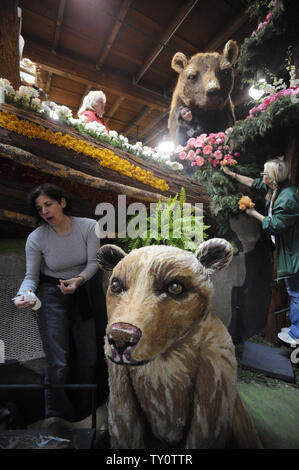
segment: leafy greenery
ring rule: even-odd
[[[237,121],[234,126],[229,138],[231,143],[239,152],[247,152],[252,153],[259,157],[260,162],[263,163],[269,158],[280,154],[283,150],[292,130],[295,132],[299,124],[299,103],[297,103],[288,96],[282,96],[270,104],[264,112],[261,112],[253,117],[243,121]]]
[[[229,221],[230,216],[236,216],[240,214],[240,210],[238,204],[239,200],[246,191],[246,187],[242,187],[242,193],[237,182],[219,170],[215,169],[210,166],[206,166],[195,173],[195,178],[205,189],[211,200],[214,209],[214,213],[216,224],[215,230],[218,236],[224,236],[230,230]],[[259,169],[254,165],[236,165],[235,168],[236,172],[248,176],[256,177]]]
[[[205,231],[210,227],[203,223],[203,215],[197,215],[191,205],[185,205],[186,193],[183,187],[178,201],[178,194],[172,198],[170,197],[165,204],[159,201],[151,215],[147,217],[145,230],[135,238],[127,237],[125,241],[126,245],[128,251],[144,246],[155,245],[169,245],[194,252],[200,242],[209,237]],[[137,215],[129,220],[129,224],[133,224],[138,223]]]
[[[285,60],[288,54],[288,47],[296,42],[299,20],[296,11],[298,6],[296,1],[292,0],[281,0],[275,4],[271,10],[271,16],[268,22],[264,25],[250,37],[245,39],[241,47],[238,62],[238,66],[243,73],[247,72],[251,74],[260,70],[270,69],[278,75],[285,73]],[[263,20],[263,14],[267,12],[267,7],[272,6],[273,3],[262,0],[257,0],[250,5],[247,11],[251,17],[256,16],[258,21]],[[275,54],[271,54],[270,51],[275,51]]]

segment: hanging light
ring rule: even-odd
[[[250,97],[254,99],[254,100],[258,100],[264,95],[265,91],[259,88],[257,88],[253,85],[249,90],[249,93]],[[259,80],[260,83],[264,83],[267,81],[263,78]]]
[[[170,138],[169,137],[165,135],[164,135],[161,143],[159,144],[158,145],[158,151],[166,153],[169,153],[173,151],[174,149],[174,143],[170,140],[166,140]]]

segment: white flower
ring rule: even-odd
[[[110,130],[108,133],[110,138],[117,139],[118,137],[118,132],[114,130]]]
[[[19,97],[23,97],[28,99],[28,100],[32,98],[38,98],[39,94],[38,90],[35,89],[31,87],[25,86],[20,86],[18,91],[17,94]]]
[[[55,111],[59,119],[60,118],[72,118],[72,111],[66,106],[62,105],[60,106],[56,106]]]
[[[166,163],[169,159],[169,156],[166,154],[159,154],[159,161]]]
[[[120,141],[127,143],[128,143],[128,138],[124,136],[121,134],[118,136]]]
[[[52,116],[51,115],[51,108],[46,104],[44,103],[46,102],[42,102],[41,105],[41,112],[42,112],[48,117]]]
[[[8,80],[4,78],[0,78],[0,89],[4,90],[7,94],[11,94],[14,95],[15,93],[15,91],[11,85],[11,84]]]
[[[176,161],[173,161],[173,162],[169,160],[168,159],[165,163],[173,170],[183,170],[183,165]]]
[[[41,104],[41,102],[39,98],[33,98],[31,101],[31,105],[35,106],[36,107],[40,108]]]
[[[69,121],[72,125],[76,126],[77,125],[82,125],[82,123],[81,119],[76,119],[71,117],[70,119],[69,117]]]
[[[106,133],[106,129],[104,125],[101,124],[96,121],[93,121],[86,124],[85,125],[85,129],[89,131],[93,132],[99,135],[102,134]]]

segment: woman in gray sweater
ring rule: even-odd
[[[96,234],[96,220],[69,216],[70,203],[59,187],[49,184],[45,184],[35,189],[29,196],[31,211],[42,224],[29,235],[26,244],[26,275],[14,300],[15,304],[18,308],[34,307],[35,301],[26,299],[25,293],[29,291],[36,292],[41,302],[41,308],[37,310],[39,328],[46,357],[45,384],[85,383],[100,383],[98,401],[103,401],[107,395],[107,373],[103,350],[103,341],[106,325],[106,305],[96,258],[96,253],[100,246],[100,240]],[[50,389],[45,391],[45,407],[46,417],[61,417],[72,420],[81,419],[90,413],[90,392],[69,392],[62,389]]]

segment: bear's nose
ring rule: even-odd
[[[140,329],[133,325],[128,323],[118,322],[120,323],[115,323],[110,326],[107,331],[107,335],[108,339],[110,345],[114,346],[121,357],[125,353],[128,348],[130,348],[138,343],[140,339],[142,334]]]
[[[207,92],[207,96],[211,98],[216,97],[220,92],[219,88],[210,88]]]

